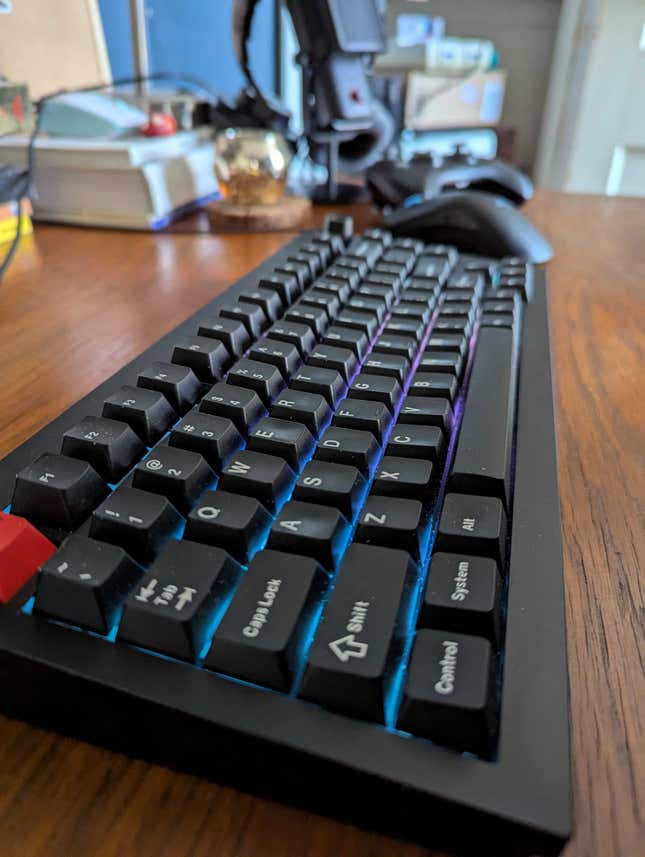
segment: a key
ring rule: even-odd
[[[325,219],[324,226],[325,231],[341,237],[345,245],[351,240],[354,230],[354,225],[353,218],[348,215],[328,214]]]
[[[165,496],[181,514],[187,514],[204,490],[215,482],[215,474],[204,458],[197,453],[169,446],[159,446],[154,448],[146,459],[138,464],[133,473],[133,487]]]
[[[294,277],[297,282],[299,295],[307,286],[311,279],[311,271],[309,265],[305,262],[291,258],[275,267],[275,272],[279,275],[288,275]]]
[[[329,323],[326,311],[320,308],[306,305],[298,303],[286,312],[284,316],[284,321],[307,325],[311,329],[317,339],[323,334]]]
[[[383,249],[380,242],[371,240],[362,236],[355,236],[347,247],[346,251],[346,255],[358,258],[363,259],[367,262],[369,268],[372,269],[383,253]]]
[[[380,282],[390,284],[394,290],[396,295],[399,293],[404,279],[406,275],[405,268],[400,265],[384,263],[379,263],[372,272],[370,278],[370,282]]]
[[[480,325],[481,328],[505,328],[511,330],[514,326],[514,319],[512,314],[500,314],[484,313],[481,318]]]
[[[168,440],[168,446],[200,454],[214,471],[219,472],[224,465],[230,458],[243,444],[243,439],[230,419],[196,411],[192,411],[171,431]]]
[[[391,285],[381,282],[375,282],[369,279],[363,281],[355,293],[357,297],[362,298],[364,297],[381,300],[385,303],[387,310],[390,310],[393,306],[396,294]]]
[[[362,374],[392,377],[397,380],[401,387],[405,382],[409,372],[410,364],[406,357],[400,355],[372,352],[366,359],[362,367]]]
[[[356,371],[358,363],[355,353],[351,349],[320,344],[317,345],[307,361],[307,367],[311,366],[321,368],[332,369],[338,371],[342,376],[346,384]]]
[[[452,334],[464,337],[469,337],[471,330],[471,324],[466,318],[458,317],[445,317],[440,314],[433,326],[433,332],[440,334]]]
[[[254,361],[268,363],[277,367],[280,371],[286,383],[302,364],[302,359],[296,347],[288,343],[264,338],[258,341],[249,351],[249,358]]]
[[[393,236],[390,231],[379,228],[372,228],[365,230],[363,237],[378,241],[384,249],[390,247],[393,241]]]
[[[452,354],[445,352],[425,350],[421,358],[418,368],[422,371],[448,373],[454,375],[458,380],[461,376],[464,362],[462,357],[458,354]]]
[[[422,304],[418,303],[407,303],[403,302],[398,304],[393,308],[391,316],[392,321],[411,320],[423,329],[424,331],[431,317],[431,310]]]
[[[364,476],[368,477],[380,453],[380,447],[374,436],[370,432],[339,428],[332,426],[325,431],[317,447],[314,457],[317,460],[350,465],[356,467]]]
[[[322,344],[349,349],[357,356],[359,360],[362,360],[368,348],[368,339],[365,333],[360,330],[332,325],[327,330],[325,334],[322,338]]]
[[[210,629],[224,605],[224,601],[241,572],[240,566],[224,550],[187,541],[171,541],[126,601],[118,633],[118,639],[183,660],[196,661],[208,641]]]
[[[289,263],[298,264],[306,265],[307,275],[304,282],[305,289],[310,283],[320,272],[321,268],[319,257],[300,251],[289,256],[287,260]]]
[[[198,336],[216,339],[222,342],[233,360],[240,358],[250,344],[251,340],[247,329],[242,321],[226,318],[216,317],[202,322],[198,329]]]
[[[455,353],[463,358],[466,351],[467,341],[465,337],[454,334],[432,334],[429,339],[426,346],[427,350],[448,352]]]
[[[118,617],[123,599],[143,574],[143,570],[121,548],[74,534],[65,541],[59,550],[44,563],[38,578],[34,607],[34,611],[48,615],[60,620],[104,634],[109,632]]]
[[[402,396],[402,389],[397,379],[392,376],[372,374],[361,372],[354,379],[349,389],[348,398],[375,401],[381,402],[387,406],[390,412],[394,413]]]
[[[124,386],[104,402],[102,416],[114,420],[125,422],[129,425],[145,445],[153,446],[176,420],[177,416],[163,394],[157,391],[130,386]]]
[[[325,276],[315,281],[312,288],[317,292],[330,295],[330,300],[337,300],[341,306],[346,303],[352,291],[348,283],[343,280],[339,280],[335,278]]]
[[[309,653],[299,696],[347,715],[383,723],[393,665],[400,649],[404,615],[409,602],[410,582],[415,571],[409,556],[405,551],[354,544],[347,550]]]
[[[280,320],[270,327],[266,334],[268,339],[280,341],[289,343],[295,346],[304,360],[313,349],[316,343],[316,338],[310,327],[305,324],[282,320]]]
[[[263,310],[266,320],[270,322],[276,321],[282,312],[282,302],[279,296],[275,291],[258,286],[257,288],[248,289],[241,292],[238,296],[238,301],[244,304],[248,303],[253,305],[257,305]]]
[[[378,320],[376,315],[371,315],[359,310],[348,308],[341,312],[335,320],[335,326],[355,329],[363,332],[370,340],[374,335],[378,327]]]
[[[441,397],[431,397],[415,395],[409,395],[404,399],[398,415],[398,423],[428,426],[438,426],[448,437],[452,425],[453,417],[452,407],[448,399]]]
[[[385,435],[392,423],[392,415],[386,404],[379,401],[368,401],[351,398],[342,402],[335,414],[332,421],[333,426],[347,429],[371,432],[377,440],[381,444]]]
[[[428,534],[428,525],[422,504],[416,500],[371,495],[367,500],[359,517],[358,526],[354,537],[357,542],[383,546],[395,545],[401,549],[407,550],[417,562],[423,554]]]
[[[420,293],[426,294],[426,300],[430,301],[430,307],[433,305],[440,293],[442,287],[434,280],[421,277],[417,277],[413,275],[406,283],[406,289],[403,293],[402,298],[405,299],[405,291],[410,290],[417,293],[416,302],[422,303]]]
[[[425,289],[415,289],[408,287],[401,293],[401,302],[405,305],[419,305],[431,310],[434,307],[435,301],[434,293]]]
[[[324,274],[324,280],[329,280],[338,282],[343,284],[351,291],[355,290],[361,280],[361,276],[357,270],[338,264],[339,259],[336,264],[332,265]]]
[[[164,497],[128,487],[120,487],[109,496],[94,512],[91,519],[89,533],[90,537],[122,547],[132,557],[137,561],[146,564],[154,560],[163,546],[184,521],[173,505]]]
[[[451,245],[436,243],[426,244],[422,250],[424,255],[430,255],[434,256],[445,257],[451,268],[454,266],[458,259],[459,255],[457,248]]]
[[[241,321],[246,328],[248,333],[252,340],[258,338],[266,327],[268,323],[267,319],[261,307],[247,303],[238,302],[226,304],[220,307],[218,313],[219,317]]]
[[[359,278],[363,279],[369,270],[369,266],[366,260],[356,257],[351,257],[347,255],[343,255],[337,259],[335,264],[333,267],[334,270],[349,270],[356,273]]]
[[[494,664],[490,644],[482,638],[437,630],[419,630],[416,636],[407,673],[397,725],[399,729],[456,749],[487,756],[495,727],[494,696]]]
[[[405,271],[409,274],[415,266],[416,259],[416,255],[413,250],[402,248],[392,248],[385,252],[382,257],[382,263],[400,265],[404,267]]]
[[[412,336],[419,342],[423,337],[425,326],[416,320],[412,319],[405,319],[397,317],[391,317],[383,329],[382,337],[387,337],[394,335]]]
[[[295,486],[293,494],[294,499],[317,504],[327,505],[340,510],[347,520],[351,522],[363,501],[367,482],[355,467],[314,460],[307,463]]]
[[[445,453],[446,443],[442,429],[431,426],[396,423],[390,434],[386,451],[387,456],[423,459],[431,461],[436,464],[441,462]]]
[[[227,381],[236,386],[254,390],[267,408],[285,386],[285,381],[279,369],[274,366],[243,358],[232,367],[227,376]]]
[[[235,455],[223,470],[219,484],[223,491],[242,494],[260,500],[273,515],[295,482],[296,477],[292,469],[280,458],[262,453],[243,450]]]
[[[336,296],[325,290],[315,288],[311,288],[305,292],[296,307],[300,308],[313,307],[323,311],[327,320],[330,321],[336,317],[340,310],[340,300]]]
[[[274,272],[270,277],[260,279],[258,286],[261,288],[275,291],[280,297],[283,307],[290,305],[298,296],[301,290],[296,276],[292,275],[288,272],[279,273]]]
[[[284,460],[296,473],[300,471],[303,462],[312,455],[315,444],[315,440],[305,425],[295,422],[269,417],[260,421],[250,433],[247,445],[248,450],[278,456]]]
[[[437,534],[436,545],[437,549],[450,552],[458,552],[493,557],[502,568],[505,558],[507,521],[502,502],[497,498],[450,493],[446,495]]]
[[[418,627],[440,629],[486,637],[495,645],[499,644],[501,621],[501,580],[496,562],[492,559],[474,556],[438,552],[433,555],[429,568],[424,596],[418,620]]]
[[[192,337],[185,337],[178,341],[173,350],[172,357],[172,362],[181,366],[190,367],[199,380],[207,383],[213,383],[221,378],[231,361],[230,355],[222,342],[206,337],[196,336]]]
[[[430,460],[416,459],[408,457],[398,457],[386,455],[381,460],[377,468],[372,486],[372,494],[383,496],[404,498],[417,500],[422,503],[428,503],[433,495],[432,481],[433,477],[433,465]]]
[[[379,324],[382,323],[387,311],[387,306],[385,301],[381,299],[373,297],[369,297],[355,293],[348,303],[348,309],[366,313],[376,318]]]
[[[449,277],[447,285],[449,289],[464,288],[475,289],[476,292],[481,292],[485,286],[485,279],[482,273],[477,271],[457,271]]]
[[[61,535],[77,528],[99,504],[108,493],[107,486],[90,464],[67,456],[43,453],[35,461],[17,473],[11,505],[11,514],[23,517],[38,527],[53,531],[45,533],[56,540]]]
[[[382,334],[376,341],[373,347],[373,354],[385,354],[398,355],[404,357],[410,362],[417,352],[418,344],[415,338],[408,336],[396,334]]]
[[[238,432],[245,436],[254,424],[266,415],[267,411],[259,396],[253,390],[227,383],[219,383],[214,385],[202,400],[199,407],[200,412],[224,418],[233,422]]]
[[[448,261],[444,258],[430,255],[421,255],[415,265],[413,271],[414,276],[434,279],[440,284],[444,283],[448,276],[450,268]]]
[[[335,408],[346,392],[346,385],[340,373],[333,369],[320,368],[307,365],[298,370],[291,382],[291,388],[305,392],[316,393],[323,396],[331,407]]]
[[[237,588],[231,602],[214,635],[212,645],[203,665],[210,669],[278,690],[287,691],[298,668],[299,655],[313,612],[325,586],[325,574],[314,560],[270,550],[266,550],[255,556]]]
[[[257,499],[221,490],[204,493],[187,519],[184,539],[220,547],[241,563],[246,565],[257,550],[264,546],[272,520],[265,507]]]
[[[318,269],[319,271],[327,267],[331,261],[331,252],[328,246],[324,245],[317,245],[312,242],[308,242],[307,244],[302,245],[299,252],[304,255],[316,259],[318,263]]]
[[[281,420],[287,420],[305,425],[314,437],[318,438],[323,430],[331,420],[332,412],[326,400],[319,394],[305,392],[288,388],[283,390],[271,409],[271,416]]]
[[[341,236],[333,233],[326,228],[316,233],[312,239],[312,243],[316,244],[320,243],[326,245],[330,250],[333,258],[343,253],[345,248],[345,242]]]
[[[293,500],[285,504],[272,526],[268,542],[269,548],[299,555],[313,557],[326,571],[333,571],[336,567],[349,538],[350,526],[340,511],[331,507]]]
[[[24,589],[29,589],[31,593],[35,574],[42,565],[56,550],[56,545],[47,538],[34,526],[21,516],[0,512],[0,603],[6,604],[15,596],[24,602],[23,593]]]
[[[508,510],[510,505],[512,448],[518,367],[513,332],[507,329],[481,328],[468,389],[458,444],[449,481],[449,490],[453,491],[499,497]],[[481,419],[482,412],[486,414],[486,420]]]
[[[398,237],[393,242],[392,247],[394,248],[411,249],[417,256],[426,249],[422,240],[406,237]]]
[[[142,457],[146,450],[140,439],[126,423],[99,417],[85,417],[81,422],[66,431],[63,436],[61,451],[63,455],[88,462],[103,479],[111,483],[116,483],[128,472],[136,461]]]
[[[419,371],[415,373],[409,388],[409,393],[416,397],[442,397],[447,399],[453,404],[457,390],[457,379],[452,375],[445,373]]]
[[[137,380],[137,386],[146,389],[155,390],[163,394],[173,409],[177,414],[182,415],[192,408],[201,395],[201,385],[193,370],[187,366],[170,363],[156,362],[139,374]]]
[[[475,312],[472,306],[468,304],[461,304],[459,301],[454,303],[446,303],[441,306],[441,310],[439,315],[439,319],[445,319],[449,318],[465,320],[472,322]]]

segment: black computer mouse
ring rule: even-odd
[[[517,256],[540,264],[553,258],[553,250],[546,240],[532,224],[505,198],[479,191],[455,191],[396,210],[384,216],[384,225],[394,233],[419,238],[426,242],[454,244],[461,251],[481,254],[492,257]]]

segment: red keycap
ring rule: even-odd
[[[26,519],[13,515],[0,512],[0,602],[7,603],[18,591],[37,571],[42,564],[57,550],[56,546],[47,539],[31,524]]]

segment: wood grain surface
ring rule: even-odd
[[[527,212],[555,244],[557,255],[549,269],[567,604],[576,830],[565,857],[636,857],[644,839],[645,768],[643,726],[642,574],[638,565],[645,549],[642,521],[644,436],[643,373],[645,362],[645,202],[539,193]],[[213,236],[201,233],[203,221],[184,221],[177,234],[147,235],[39,226],[33,239],[26,241],[0,291],[0,456],[9,451],[276,249],[290,236],[282,234]],[[428,857],[425,850],[154,766],[0,718],[0,857],[387,857]],[[353,210],[362,224],[375,216],[366,208]]]

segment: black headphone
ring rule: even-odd
[[[234,49],[247,83],[232,104],[221,99],[213,109],[213,122],[220,125],[235,125],[239,127],[268,126],[280,132],[295,147],[297,139],[289,129],[290,115],[275,100],[268,97],[263,93],[250,68],[249,42],[254,14],[260,0],[235,0],[233,11],[233,33]],[[339,145],[339,168],[341,172],[350,174],[363,171],[380,159],[392,140],[396,130],[394,118],[381,102],[373,97],[372,102],[373,125]]]

